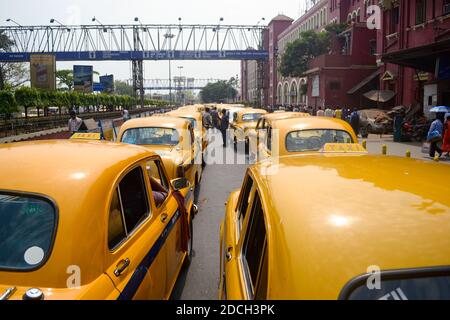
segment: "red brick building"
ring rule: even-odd
[[[283,15],[279,15],[274,18],[270,22],[267,29],[264,34],[263,49],[269,52],[269,59],[263,64],[259,66],[263,70],[259,70],[257,61],[241,61],[241,99],[247,101],[260,105],[267,106],[275,103],[277,78],[277,48],[278,38],[281,33],[292,24],[293,19]]]
[[[380,54],[378,62],[380,67],[380,90],[389,90],[395,93],[395,97],[390,105],[419,106],[423,107],[425,115],[432,116],[427,112],[432,106],[441,105],[450,105],[450,0],[400,0],[396,1],[381,1],[382,13],[382,29],[378,31],[377,44],[377,50]]]
[[[355,0],[328,0],[329,23],[348,23],[348,28],[334,39],[331,52],[310,60],[306,74],[308,86],[307,95],[308,105],[314,108],[323,107],[341,108],[346,107],[369,107],[377,104],[369,100],[363,95],[378,88],[379,71],[376,62],[376,47],[377,35],[376,30],[370,30],[366,24],[367,14],[365,14],[371,1]]]

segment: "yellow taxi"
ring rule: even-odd
[[[198,143],[201,147],[202,154],[204,154],[206,149],[208,145],[208,142],[206,134],[206,130],[203,126],[203,121],[202,113],[198,111],[186,109],[176,109],[165,114],[169,116],[177,117],[189,120],[191,124],[194,129],[194,135]]]
[[[378,299],[383,300],[450,299],[450,196],[450,186],[444,177],[450,177],[450,166],[406,158],[369,155],[363,152],[335,153],[322,152],[314,155],[280,157],[279,162],[263,161],[248,169],[241,189],[231,194],[226,205],[226,213],[220,229],[220,282],[219,299]]]
[[[260,141],[264,141],[264,136],[267,131],[267,128],[270,127],[272,122],[276,120],[295,118],[310,117],[309,113],[295,112],[288,112],[283,111],[279,112],[269,113],[262,116],[258,121],[256,126],[254,130],[249,130],[248,136],[249,144],[249,153],[251,158],[256,158],[257,151]]]
[[[317,152],[323,148],[326,143],[358,143],[358,139],[353,129],[347,122],[337,119],[325,117],[310,117],[306,116],[293,118],[277,119],[267,122],[265,129],[258,131],[258,136],[256,148],[257,152],[254,156],[259,160],[269,158],[275,158],[281,156]]]
[[[141,147],[102,141],[64,140],[14,143],[0,146],[0,232],[0,300],[15,299],[35,300],[50,299],[168,299],[184,263],[190,259],[192,252],[192,233],[193,195],[188,180],[183,178],[170,181],[159,156]],[[177,190],[185,196],[184,203]]]
[[[143,146],[160,155],[164,163],[170,179],[186,177],[194,188],[200,183],[202,172],[202,151],[195,139],[194,128],[190,120],[163,115],[128,120],[120,128],[117,139],[118,142]]]
[[[232,119],[230,116],[230,131],[231,129],[230,137],[233,142],[235,147],[237,147],[238,143],[245,143],[246,149],[247,151],[249,142],[248,135],[251,130],[254,130],[258,121],[263,115],[267,114],[267,111],[263,109],[249,108],[240,108],[234,115]]]

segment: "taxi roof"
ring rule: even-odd
[[[162,115],[160,116],[151,116],[149,117],[132,119],[125,122],[120,128],[120,132],[123,132],[131,128],[154,127],[170,128],[177,129],[187,129],[190,124],[189,120],[173,116]]]
[[[0,272],[4,284],[19,286],[29,286],[61,288],[66,285],[67,275],[65,266],[76,264],[83,270],[83,284],[93,281],[103,272],[105,255],[107,251],[107,233],[109,201],[118,178],[130,167],[138,162],[156,155],[145,148],[137,146],[103,141],[81,140],[41,140],[43,141],[22,142],[0,145],[0,190],[5,191],[41,195],[51,199],[56,205],[58,213],[56,232],[52,253],[48,261],[39,270],[24,273],[10,272]]]
[[[345,284],[360,274],[365,274],[369,266],[377,265],[382,270],[450,265],[450,186],[447,179],[450,175],[450,166],[420,160],[388,156],[318,154],[314,155],[280,157],[278,163],[263,161],[250,169],[259,183],[268,223],[271,266],[271,292],[279,299],[336,299]]]
[[[267,113],[267,111],[263,109],[253,108],[239,108],[237,111],[238,114],[241,115],[251,113]]]
[[[269,113],[264,115],[263,118],[264,118],[269,121],[285,119],[292,118],[305,117],[309,117],[311,116],[307,113],[295,112],[288,112],[282,111],[284,112],[274,113]]]

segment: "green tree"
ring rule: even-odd
[[[15,101],[16,99],[18,105],[24,107],[25,113],[25,117],[28,117],[28,109],[31,108],[37,108],[40,104],[40,97],[39,93],[36,89],[27,87],[21,87],[15,91]]]
[[[118,95],[121,95],[134,96],[134,92],[133,87],[128,84],[127,82],[119,80],[114,81],[115,91]]]
[[[237,95],[237,90],[233,86],[233,82],[231,78],[229,81],[222,80],[214,83],[210,83],[203,88],[200,93],[201,98],[204,103],[222,102],[226,102],[231,99],[235,99]]]
[[[59,82],[59,85],[62,86],[66,86],[68,90],[68,91],[72,91],[73,87],[73,70],[65,69],[61,70],[56,71],[56,77]]]
[[[344,31],[348,24],[338,24],[334,23],[326,26],[325,31],[319,32],[311,30],[300,33],[300,38],[288,44],[284,53],[281,58],[279,69],[280,72],[283,77],[302,77],[308,68],[308,62],[312,59],[324,54],[330,52],[332,42],[333,38],[338,37],[339,34]]]
[[[9,89],[14,89],[20,86],[29,81],[29,73],[27,68],[25,64],[21,63],[0,63],[0,90]],[[4,52],[9,51],[14,44],[12,40],[8,38],[4,31],[0,30],[0,52]]]
[[[2,116],[8,119],[10,118],[12,114],[19,111],[19,109],[15,99],[14,94],[10,91],[9,91],[4,90],[0,91],[0,116]]]

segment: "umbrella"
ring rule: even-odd
[[[444,106],[437,106],[432,108],[428,111],[430,112],[437,113],[446,113],[450,112],[450,107]]]
[[[364,94],[365,97],[370,100],[377,102],[381,102],[383,103],[388,101],[395,97],[395,92],[388,90],[372,90]]]

